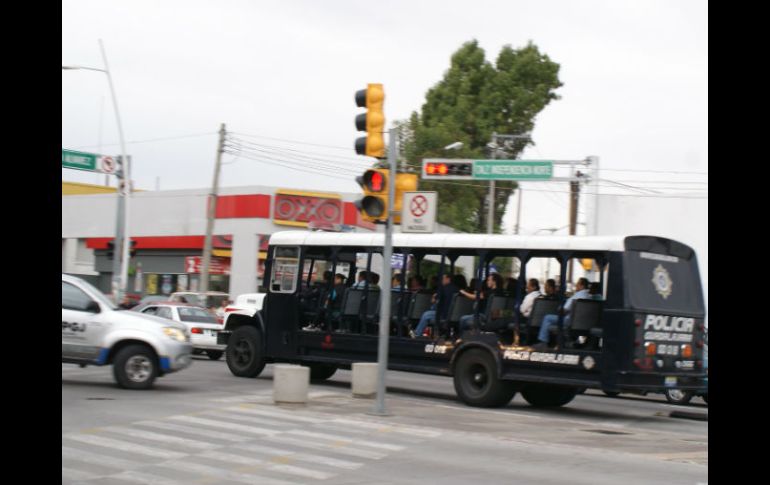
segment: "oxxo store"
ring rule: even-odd
[[[215,219],[209,289],[227,292],[233,297],[239,294],[255,292],[262,281],[268,240],[273,232],[292,229],[305,230],[309,228],[372,231],[376,226],[361,219],[352,202],[361,195],[301,191],[263,187],[235,187],[220,189]],[[175,291],[199,289],[206,222],[207,189],[134,192],[131,200],[129,232],[135,251],[129,269],[128,292],[144,295],[167,295]],[[110,292],[113,262],[108,256],[108,242],[114,238],[117,194],[77,193],[62,196],[62,271],[86,278],[106,293]]]

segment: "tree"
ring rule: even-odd
[[[402,155],[409,165],[419,170],[422,158],[445,158],[449,155],[442,148],[456,140],[465,143],[461,150],[452,152],[451,157],[476,159],[489,157],[487,146],[494,132],[502,134],[522,134],[532,131],[536,115],[552,100],[560,98],[554,91],[563,85],[558,78],[559,64],[553,62],[530,41],[526,47],[514,50],[509,44],[503,47],[494,66],[485,59],[485,54],[475,39],[464,44],[451,56],[451,64],[441,80],[428,91],[420,113],[413,112],[410,118],[397,123],[401,131]],[[482,182],[420,180],[420,190],[435,190],[439,192],[438,222],[464,232],[485,232],[488,186]],[[495,195],[495,233],[499,231],[505,207],[517,184],[497,181]],[[523,140],[507,148],[506,158],[515,158],[530,141]]]

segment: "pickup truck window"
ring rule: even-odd
[[[65,309],[80,311],[87,311],[88,305],[92,303],[93,301],[87,294],[75,286],[65,282],[62,282],[62,308]]]

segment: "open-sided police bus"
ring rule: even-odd
[[[571,401],[580,389],[591,388],[614,392],[662,392],[668,389],[701,392],[703,377],[704,305],[696,257],[692,248],[671,239],[649,236],[523,236],[455,234],[394,234],[393,253],[407,262],[402,269],[419,271],[421,261],[434,261],[440,275],[460,272],[459,261],[473,261],[476,301],[486,300],[483,310],[469,298],[454,293],[444,317],[436,319],[431,337],[409,336],[419,318],[434,304],[435,289],[410,291],[403,278],[392,291],[391,322],[379,320],[380,288],[390,288],[390,282],[366,280],[354,285],[356,273],[371,268],[373,259],[382,258],[383,234],[290,231],[271,235],[265,272],[267,293],[262,310],[253,317],[234,320],[220,334],[220,343],[227,343],[227,363],[234,376],[256,377],[268,362],[297,363],[311,367],[311,379],[327,379],[339,368],[349,368],[353,362],[376,362],[380,324],[390,324],[388,369],[451,376],[458,395],[467,405],[491,407],[506,405],[518,391],[533,406],[561,406]],[[527,267],[543,257],[555,262],[566,275],[568,262],[590,261],[595,271],[589,274],[601,298],[575,300],[569,311],[570,323],[564,326],[565,285],[561,285],[555,298],[537,298],[528,319],[518,312],[525,293]],[[514,258],[520,269],[515,287],[482,296],[482,278],[498,258]],[[547,347],[535,346],[543,318],[550,313],[559,316]],[[460,329],[458,323],[463,315],[473,315],[471,327]],[[345,285],[328,277],[341,273],[347,277]]]

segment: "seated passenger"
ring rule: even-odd
[[[591,299],[599,300],[603,300],[602,290],[600,282],[592,282],[589,286],[589,292]]]
[[[570,323],[570,317],[574,301],[580,299],[591,299],[588,288],[589,282],[585,277],[579,279],[576,285],[576,293],[565,302],[562,311],[564,318],[563,324],[564,328],[568,328]],[[543,319],[538,337],[538,342],[534,347],[540,350],[546,349],[548,345],[549,333],[550,328],[558,323],[558,315],[554,314],[546,314]]]
[[[528,280],[526,288],[527,294],[523,300],[520,306],[520,312],[523,317],[528,318],[531,314],[532,310],[534,306],[535,299],[541,296],[539,282],[537,279],[532,278]]]
[[[486,321],[485,308],[487,302],[492,295],[500,295],[504,294],[503,289],[503,279],[499,273],[490,273],[486,280],[486,285],[482,290],[479,301],[477,301],[479,314],[479,320],[482,325]],[[475,313],[473,314],[465,315],[460,318],[460,323],[459,328],[460,332],[472,328],[475,317]],[[461,290],[460,293],[465,297],[473,300],[477,299],[476,294]]]
[[[436,310],[428,310],[423,313],[417,326],[414,330],[410,330],[409,334],[412,339],[422,335],[428,324],[435,320],[437,313],[439,320],[447,319],[449,308],[453,295],[460,290],[454,284],[451,274],[444,274],[442,278],[442,285],[434,296],[434,304],[438,298],[438,306]]]
[[[556,284],[554,279],[548,279],[544,286],[544,294],[541,295],[541,299],[542,298],[550,300],[554,300],[558,298],[556,291]]]
[[[356,283],[352,285],[352,288],[358,289],[362,289],[366,286],[366,282],[368,278],[368,274],[366,270],[361,270],[358,274]]]

